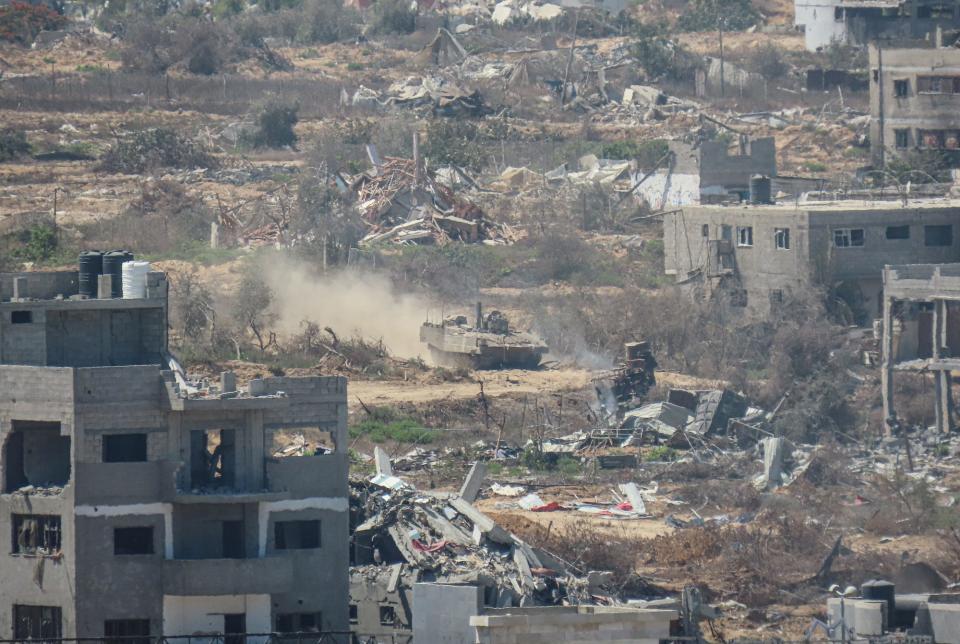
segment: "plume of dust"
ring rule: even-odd
[[[273,261],[266,267],[264,277],[274,296],[278,332],[288,337],[301,331],[301,322],[308,319],[323,328],[330,327],[341,339],[356,335],[368,340],[382,340],[391,355],[407,358],[429,357],[419,339],[419,328],[426,318],[431,305],[427,298],[413,294],[396,292],[387,278],[376,274],[350,269],[323,274],[318,274],[302,263],[291,260]]]

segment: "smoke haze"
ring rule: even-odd
[[[392,355],[406,358],[429,357],[424,345],[419,342],[419,327],[427,318],[431,303],[427,298],[411,294],[397,293],[389,281],[382,276],[350,269],[325,274],[317,273],[301,263],[282,259],[269,263],[264,276],[274,295],[278,317],[276,328],[281,334],[289,336],[300,332],[303,319],[315,322],[322,328],[328,326],[342,339],[357,334],[368,340],[382,340]]]

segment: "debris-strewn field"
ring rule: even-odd
[[[889,436],[880,407],[877,337],[855,323],[856,307],[836,284],[791,294],[763,320],[743,317],[723,298],[692,297],[665,273],[661,214],[677,207],[667,188],[700,176],[695,160],[706,143],[738,156],[756,140],[775,137],[777,175],[807,189],[838,192],[870,188],[867,74],[864,51],[839,46],[811,54],[792,25],[792,5],[768,0],[649,0],[612,12],[521,1],[440,3],[379,0],[363,10],[336,0],[199,3],[65,3],[64,13],[16,2],[0,8],[0,271],[73,266],[81,250],[126,248],[169,274],[171,344],[192,374],[212,379],[229,369],[243,382],[263,374],[348,376],[355,540],[394,540],[393,556],[441,579],[462,580],[489,574],[520,601],[652,605],[695,591],[702,600],[698,629],[707,639],[800,639],[814,618],[824,620],[828,588],[883,577],[907,592],[943,592],[960,580],[958,438],[933,432],[932,379],[927,373],[898,380],[903,435]],[[503,340],[489,370],[477,356],[445,355],[421,341],[422,323],[467,337],[534,337],[550,348],[537,364],[508,364]],[[475,499],[447,517],[445,503],[477,461],[488,469]],[[807,70],[841,70],[857,81],[838,89],[807,88]],[[302,452],[323,448],[323,436],[302,434],[274,447]],[[377,450],[390,458],[397,481],[373,481]],[[355,562],[357,574],[379,576],[383,561]],[[799,187],[772,197],[800,200]]]

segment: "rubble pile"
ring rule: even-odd
[[[480,463],[472,469],[459,494],[421,492],[392,474],[392,468],[385,454],[377,450],[378,474],[369,481],[351,480],[352,547],[354,554],[353,576],[376,578],[386,566],[401,564],[414,572],[412,580],[476,585],[484,587],[488,605],[502,607],[541,605],[570,605],[617,602],[611,592],[589,581],[586,575],[560,559],[523,541],[500,526],[472,504],[482,484],[486,468]]]
[[[374,173],[362,175],[353,185],[359,213],[369,227],[369,233],[360,241],[361,246],[384,242],[401,243],[430,243],[443,244],[455,241],[470,243],[501,244],[509,243],[515,239],[508,225],[491,222],[480,208],[437,181],[427,173],[418,171],[415,160],[386,157],[385,161],[377,163]]]

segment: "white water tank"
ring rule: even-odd
[[[122,297],[125,299],[144,299],[146,296],[146,285],[147,273],[151,271],[149,262],[141,261],[129,261],[122,264]]]

